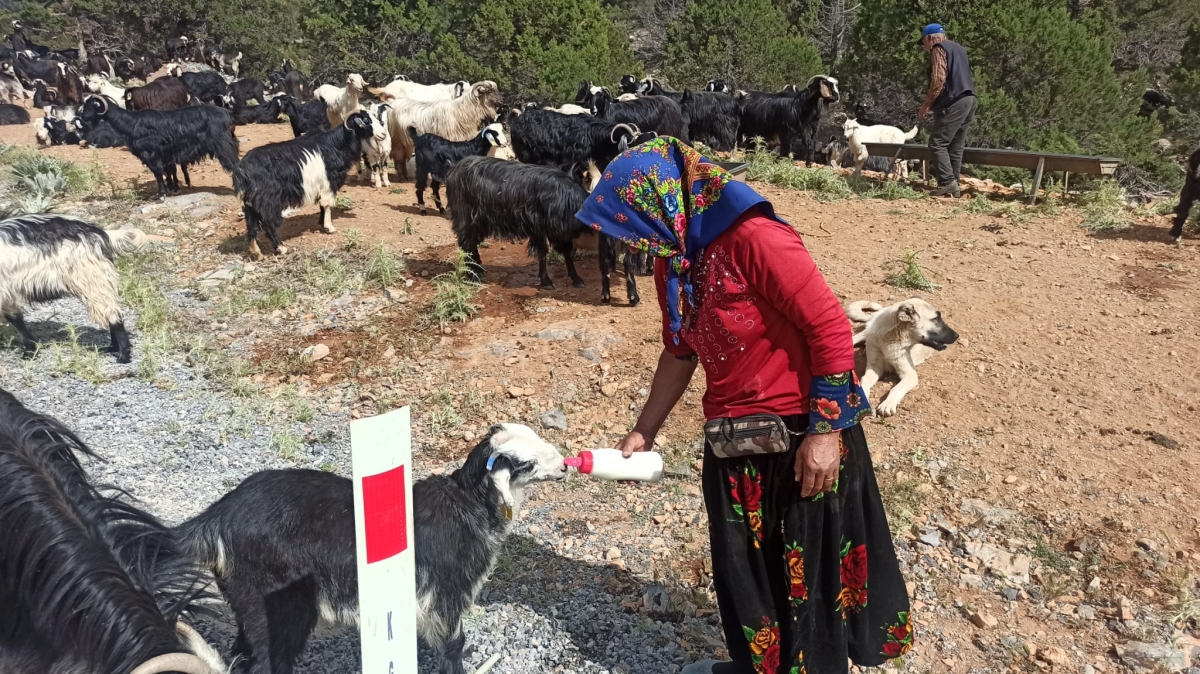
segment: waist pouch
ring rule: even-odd
[[[715,419],[707,422],[704,428],[706,440],[712,448],[715,456],[719,458],[735,458],[748,456],[773,454],[787,452],[790,446],[790,436],[798,436],[803,434],[790,432],[781,416],[763,413],[740,417]]]

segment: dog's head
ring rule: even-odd
[[[939,351],[945,350],[948,345],[952,344],[958,340],[959,335],[944,322],[941,312],[933,305],[919,298],[912,298],[900,304],[896,314],[899,321],[908,325],[910,333],[914,335],[917,342]]]
[[[487,466],[493,482],[507,505],[514,508],[519,505],[523,488],[528,485],[539,482],[566,479],[567,469],[563,457],[553,445],[543,440],[530,428],[521,424],[506,423],[493,426],[481,445],[488,453]]]

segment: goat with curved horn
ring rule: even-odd
[[[183,674],[223,674],[223,672],[215,671],[199,657],[190,653],[171,653],[154,657],[133,670],[132,674],[162,674],[166,672],[179,672]]]

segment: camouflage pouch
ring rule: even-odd
[[[742,417],[715,419],[705,423],[705,433],[706,439],[713,449],[714,455],[719,458],[735,458],[756,455],[762,455],[787,452],[789,448],[789,435],[792,435],[781,418],[771,414],[755,414]]]

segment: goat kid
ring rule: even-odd
[[[434,134],[420,134],[411,126],[408,131],[414,142],[416,163],[416,175],[415,182],[417,202],[422,216],[426,214],[424,196],[427,180],[432,179],[432,190],[434,202],[440,215],[445,213],[440,196],[440,188],[450,170],[459,161],[468,156],[487,156],[496,157],[497,149],[508,147],[508,141],[504,134],[502,123],[492,123],[485,127],[478,136],[471,140],[459,142],[449,141]]]
[[[320,207],[318,223],[327,234],[336,231],[331,222],[331,215],[337,192],[345,182],[349,169],[361,158],[363,142],[375,132],[371,119],[367,111],[357,111],[336,128],[287,141],[264,145],[248,152],[234,171],[233,180],[235,192],[242,201],[247,228],[248,249],[252,258],[260,259],[262,254],[257,241],[258,229],[263,228],[279,254],[287,254],[287,248],[282,245],[277,232],[284,210],[314,204]]]
[[[367,110],[370,116],[372,125],[372,136],[363,142],[363,157],[367,170],[362,172],[363,179],[370,179],[376,189],[391,185],[387,169],[391,151],[392,140],[388,126],[387,117],[391,109],[391,105],[371,103]]]
[[[917,135],[919,127],[915,126],[907,133],[896,127],[885,125],[863,126],[854,119],[847,119],[843,125],[844,136],[849,141],[849,149],[853,156],[855,164],[854,176],[860,175],[864,165],[867,161],[869,154],[865,143],[888,143],[903,144]],[[895,160],[895,172],[902,178],[907,178],[907,164],[900,160]]]
[[[131,347],[119,305],[119,280],[114,263],[116,253],[135,252],[146,245],[144,232],[135,229],[107,231],[79,219],[57,215],[24,215],[0,221],[0,313],[20,334],[25,358],[32,358],[38,350],[38,343],[24,321],[23,310],[29,302],[43,302],[70,296],[83,300],[93,321],[110,332],[111,340],[110,352],[116,352],[118,363],[130,363]]]
[[[353,485],[350,479],[315,470],[280,470],[255,473],[199,515],[175,530],[205,566],[211,569],[239,624],[233,656],[247,659],[253,673],[290,674],[311,633],[319,623],[350,627],[358,625],[358,595]],[[462,468],[447,476],[432,476],[414,483],[413,498],[419,636],[441,655],[441,674],[464,674],[462,616],[469,610],[495,562],[529,484],[566,478],[566,465],[555,447],[540,439],[532,429],[519,424],[499,424],[470,452]]]

